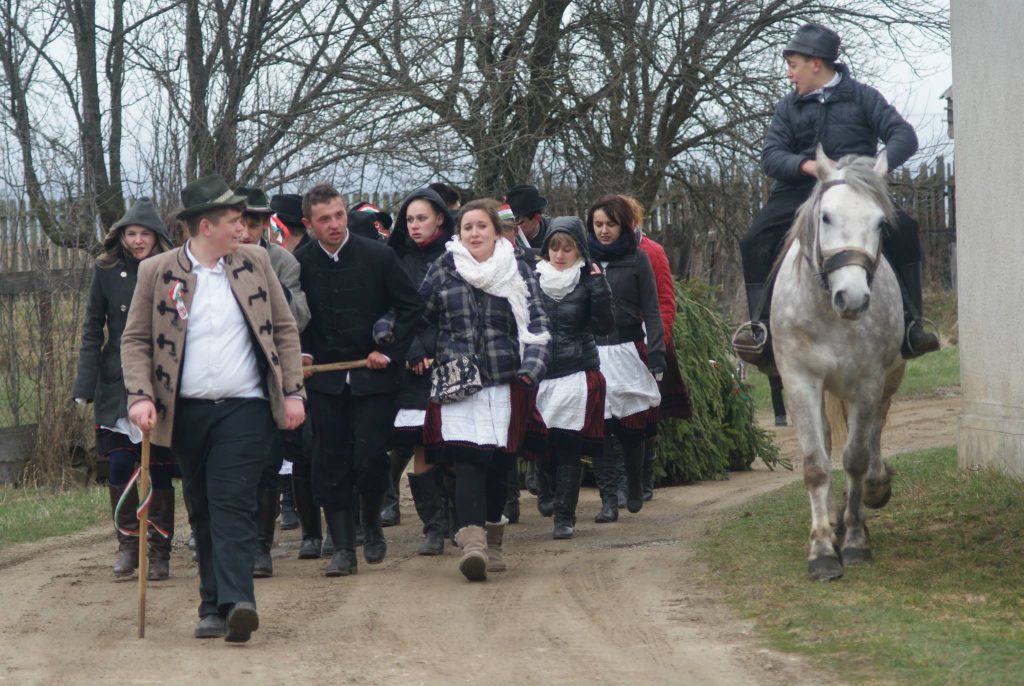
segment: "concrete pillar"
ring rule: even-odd
[[[1024,81],[1020,73],[1021,28],[1024,24],[1024,3],[1001,0],[953,0],[951,4],[953,77],[956,118],[955,156],[958,243],[957,248],[960,352],[963,394],[958,436],[958,462],[964,468],[992,466],[1024,477],[1024,279],[1024,130],[1020,125],[1024,100]]]

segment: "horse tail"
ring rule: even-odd
[[[833,446],[841,452],[846,443],[848,435],[848,407],[847,403],[826,390],[825,395],[824,417],[826,425],[826,449],[831,459]]]

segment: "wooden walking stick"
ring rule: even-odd
[[[138,516],[139,528],[138,605],[138,638],[145,638],[145,609],[148,572],[148,518],[150,482],[150,432],[146,430],[143,434],[141,462],[141,467],[138,484],[139,493],[143,499],[143,504]]]
[[[312,374],[323,372],[339,371],[348,370],[366,367],[368,362],[366,358],[361,360],[328,363],[303,367],[303,371]]]

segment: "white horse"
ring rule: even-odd
[[[864,507],[884,507],[891,495],[890,471],[881,458],[880,437],[892,396],[902,380],[904,365],[900,352],[903,329],[902,301],[896,275],[881,253],[882,232],[893,223],[894,211],[887,189],[887,160],[884,151],[878,158],[846,156],[837,163],[827,158],[819,145],[816,158],[818,181],[811,196],[798,212],[783,249],[771,307],[771,327],[776,362],[787,393],[787,401],[804,457],[804,480],[810,496],[811,522],[808,568],[812,580],[840,579],[844,566],[871,560]],[[829,517],[832,436],[847,431],[842,463],[847,476],[846,501],[833,526]],[[840,401],[844,411],[826,411],[825,398],[830,394]]]

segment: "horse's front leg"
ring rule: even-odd
[[[843,513],[844,533],[842,544],[842,557],[844,564],[851,565],[869,561],[872,555],[868,536],[864,506],[865,483],[880,431],[880,416],[878,402],[862,402],[851,405],[849,413],[849,432],[843,455],[844,468],[847,478],[847,495],[845,509]]]
[[[784,380],[790,407],[804,459],[804,481],[809,495],[811,511],[811,527],[808,558],[808,571],[812,580],[830,580],[842,577],[843,569],[837,550],[836,539],[829,517],[831,462],[825,447],[825,429],[823,413],[823,388],[820,380],[792,375],[787,375]]]

